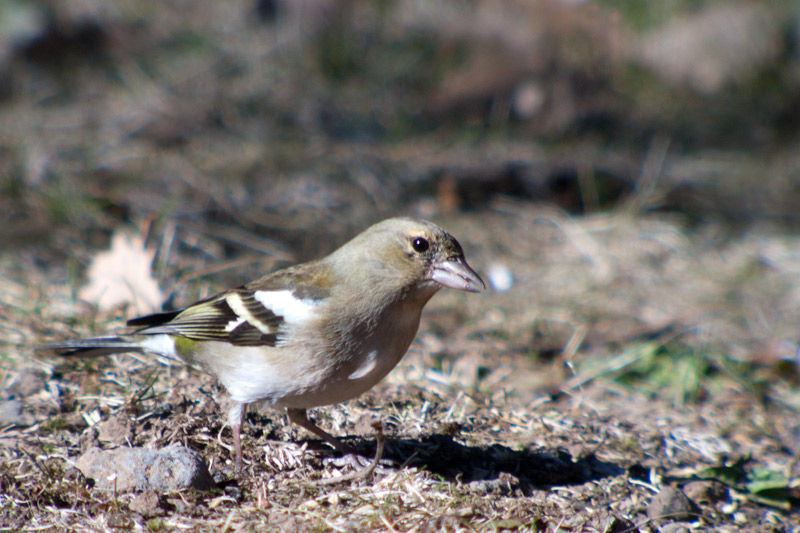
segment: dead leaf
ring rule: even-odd
[[[98,253],[94,258],[88,272],[88,284],[81,289],[78,296],[82,299],[95,304],[102,310],[108,310],[123,304],[131,304],[141,313],[154,312],[158,309],[162,300],[161,292],[156,281],[151,274],[151,267],[155,252],[146,248],[142,238],[117,231],[112,238],[111,248],[107,251]]]

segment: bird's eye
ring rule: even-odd
[[[429,242],[425,239],[421,237],[418,237],[413,240],[412,245],[413,249],[418,253],[422,253],[428,250],[429,246]]]

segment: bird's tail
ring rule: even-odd
[[[119,353],[135,351],[139,352],[143,351],[140,345],[136,342],[119,337],[96,337],[98,338],[81,339],[43,345],[36,347],[36,351],[46,351],[53,352],[62,356],[76,356],[89,357],[107,355],[115,353]]]

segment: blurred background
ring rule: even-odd
[[[552,0],[390,2],[333,0],[151,1],[5,1],[0,8],[0,239],[6,278],[29,288],[36,272],[43,285],[66,283],[74,294],[94,253],[108,246],[115,229],[131,228],[151,251],[166,306],[179,305],[262,271],[325,254],[370,223],[397,213],[440,221],[462,240],[472,262],[488,276],[495,293],[477,307],[496,310],[486,335],[510,343],[502,353],[562,357],[614,351],[642,338],[680,338],[744,361],[794,362],[798,319],[800,145],[800,4],[792,1],[667,0],[661,2]]]
[[[508,289],[516,278],[538,298],[563,291],[540,272],[554,267],[553,278],[570,279],[575,301],[552,297],[546,303],[563,306],[583,305],[587,292],[617,290],[626,308],[619,313],[642,319],[631,303],[625,268],[664,281],[676,256],[698,263],[678,268],[671,281],[682,288],[698,275],[715,287],[706,297],[738,316],[734,335],[754,351],[780,343],[793,340],[797,314],[789,277],[753,290],[757,303],[739,295],[742,280],[762,280],[765,272],[794,274],[798,257],[792,241],[800,220],[800,5],[792,1],[667,0],[662,2],[550,0],[392,2],[332,0],[161,1],[8,0],[0,8],[0,250],[44,268],[45,276],[80,278],[93,252],[107,246],[114,228],[134,228],[155,251],[159,280],[171,298],[173,285],[203,277],[227,284],[250,278],[253,271],[323,255],[372,222],[396,213],[436,219],[474,247],[480,267],[496,266]],[[664,295],[643,296],[660,318],[647,326],[660,327],[719,316],[719,308],[694,310],[698,288],[665,312],[659,300],[675,296],[671,286]],[[578,250],[577,271],[568,269],[570,250]],[[591,331],[600,319],[590,316],[581,319]],[[611,249],[642,241],[624,252]],[[664,249],[648,250],[643,243],[656,243]],[[651,222],[659,230],[640,233]]]
[[[196,219],[263,229],[332,231],[331,223],[358,226],[392,212],[416,212],[423,215],[488,209],[498,197],[551,205],[572,214],[612,209],[636,192],[646,209],[678,213],[692,224],[719,219],[739,229],[764,220],[792,230],[798,223],[800,92],[800,6],[794,1],[667,0],[662,2],[553,0],[401,2],[329,0],[168,1],[9,0],[0,7],[0,195],[4,249],[31,244],[57,233],[60,241],[144,218]]]
[[[445,413],[466,390],[477,406],[518,406],[522,421],[545,408],[564,410],[563,446],[573,446],[572,417],[621,417],[622,426],[605,421],[588,434],[624,426],[631,431],[624,439],[606,435],[607,453],[637,450],[645,426],[655,449],[668,439],[662,427],[700,426],[721,436],[714,449],[676,440],[688,463],[735,455],[758,457],[769,472],[781,472],[780,490],[798,486],[795,453],[800,443],[797,349],[800,300],[800,3],[795,0],[368,0],[42,0],[3,0],[0,4],[0,328],[3,383],[19,380],[11,368],[28,363],[31,346],[47,340],[102,333],[144,309],[140,298],[108,309],[79,297],[95,255],[110,247],[120,229],[132,236],[131,250],[157,280],[155,300],[174,308],[278,267],[324,255],[377,220],[396,214],[429,218],[454,233],[490,289],[479,296],[444,291],[429,304],[418,340],[408,356],[377,393],[407,397],[409,381],[438,398]],[[553,447],[555,432],[512,420],[506,442]],[[653,418],[653,408],[664,414],[679,405],[703,406],[699,412],[661,424]],[[800,499],[784,492],[771,503],[790,510]],[[636,460],[644,464],[658,453],[645,450]]]

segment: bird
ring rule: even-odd
[[[233,436],[234,468],[240,472],[242,463],[241,428],[251,403],[285,409],[291,422],[309,431],[346,456],[356,451],[309,420],[307,409],[349,401],[372,388],[400,362],[417,334],[423,307],[443,287],[476,293],[486,288],[482,278],[467,264],[462,247],[453,236],[432,222],[410,218],[390,218],[372,225],[326,257],[275,271],[248,283],[201,300],[182,309],[146,315],[127,321],[130,333],[52,343],[38,347],[65,356],[96,356],[128,352],[141,352],[177,360],[217,378],[231,399],[227,419]]]

